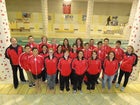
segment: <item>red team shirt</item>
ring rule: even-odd
[[[71,64],[72,60],[73,59],[69,58],[66,60],[65,58],[61,58],[59,61],[58,65],[58,69],[59,69],[62,76],[69,76],[71,73]]]
[[[32,55],[29,57],[28,63],[28,67],[29,71],[31,71],[32,74],[37,75],[41,74],[41,73],[44,68],[44,60],[42,56],[41,55],[37,55],[36,57]]]

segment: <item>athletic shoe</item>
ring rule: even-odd
[[[123,92],[125,88],[126,87],[122,87],[120,90]]]
[[[121,84],[116,83],[116,87],[117,89],[120,85]]]

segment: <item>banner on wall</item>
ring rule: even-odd
[[[71,14],[71,2],[70,1],[68,2],[69,1],[65,2],[64,0],[63,5],[63,14]]]

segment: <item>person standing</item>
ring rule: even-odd
[[[104,39],[104,44],[102,46],[102,50],[105,51],[106,57],[111,50],[111,47],[109,45],[109,39],[107,38]]]
[[[113,49],[111,50],[115,52],[115,57],[117,61],[118,59],[118,68],[119,70],[120,65],[121,60],[122,61],[124,54],[124,52],[122,48],[121,47],[121,42],[122,41],[118,40],[116,42],[115,48],[111,48]],[[113,83],[115,83],[118,75],[118,72],[119,71],[117,70],[113,80]]]
[[[134,49],[133,46],[129,45],[127,48],[127,50],[124,55],[122,62],[120,66],[120,71],[117,84],[116,83],[116,87],[117,89],[120,85],[123,75],[124,75],[125,79],[124,77],[124,82],[122,88],[121,86],[121,91],[125,91],[124,90],[127,85],[128,81],[133,69],[133,65],[134,66],[137,64],[138,60],[138,56],[134,53]]]
[[[37,45],[39,45],[39,53],[42,52],[43,48],[43,45],[46,45],[48,49],[49,48],[50,48],[51,45],[48,43],[48,38],[46,36],[42,36],[41,38],[41,42]]]
[[[28,61],[30,56],[32,55],[30,46],[29,45],[25,45],[24,50],[26,51],[21,54],[20,55],[19,60],[19,64],[21,68],[23,68],[26,72],[29,82],[29,87],[31,87],[35,86],[34,80],[31,72],[29,71],[28,66]]]
[[[107,19],[107,21],[106,26],[110,25],[111,17],[110,15]]]
[[[10,60],[11,68],[12,66],[13,80],[14,88],[17,89],[19,83],[18,78],[17,72],[19,68],[20,77],[20,79],[22,82],[26,82],[23,72],[22,68],[19,66],[19,60],[18,62],[20,54],[24,51],[23,50],[22,46],[17,44],[17,39],[13,37],[11,38],[10,39],[11,45],[6,49],[5,53],[5,57],[9,59]]]
[[[42,45],[42,50],[39,54],[43,57],[44,60],[48,55],[48,49],[47,45]],[[45,66],[42,72],[42,81],[45,82],[47,76],[46,73],[46,69]]]
[[[76,93],[78,89],[81,93],[82,91],[82,82],[85,75],[85,73],[88,67],[88,65],[87,61],[84,57],[84,53],[81,49],[80,51],[79,49],[77,58],[74,59],[72,63],[72,68],[74,71],[74,81],[73,88],[73,92]]]
[[[108,83],[108,91],[110,92],[112,86],[112,82],[115,74],[118,68],[118,62],[115,58],[115,53],[112,51],[108,53],[108,55],[107,60],[106,58],[103,65],[104,69],[104,74],[102,82],[102,91],[104,91],[106,83],[107,81]]]
[[[38,44],[34,42],[34,38],[31,34],[29,37],[28,35],[28,43],[25,45],[29,45],[31,49],[34,47],[36,47],[39,51],[39,47]]]
[[[38,54],[39,52],[37,48],[35,47],[32,48],[32,52],[33,54],[29,57],[28,64],[28,68],[30,72],[31,72],[33,77],[35,80],[35,82],[36,92],[39,93],[41,92],[41,79],[42,75],[41,75],[44,68],[44,60],[42,56]]]
[[[71,47],[69,43],[69,41],[66,37],[63,41],[63,43],[62,47],[63,51],[67,50],[71,51]]]
[[[89,59],[91,56],[92,51],[89,47],[89,43],[85,43],[84,45],[84,49],[82,49],[84,53],[84,58]]]
[[[69,55],[72,60],[76,58],[77,56],[77,48],[76,44],[73,44],[72,46],[72,50],[71,50]],[[73,68],[70,76],[71,83],[73,86],[74,81],[74,77],[73,79],[74,75],[74,71]]]
[[[88,80],[87,81],[87,89],[90,91],[95,89],[95,84],[100,74],[101,70],[101,61],[102,60],[98,59],[97,53],[98,52],[94,51],[93,50],[91,58],[88,59],[88,67],[86,75]]]
[[[54,56],[57,58],[58,62],[60,58],[63,57],[63,52],[62,45],[59,44],[57,47],[57,49],[55,53],[54,52]],[[56,80],[56,84],[59,83],[59,70],[57,70],[56,77],[55,82]]]
[[[75,42],[75,43],[77,47],[77,49],[78,51],[83,49],[83,42],[82,38],[77,38]]]
[[[71,64],[72,60],[69,56],[69,50],[65,50],[64,53],[64,55],[62,59],[61,57],[58,64],[58,68],[60,72],[60,89],[61,91],[59,92],[63,92],[64,91],[64,87],[66,86],[66,90],[67,92],[70,91],[69,84],[69,78],[72,70],[71,69]]]
[[[90,39],[89,42],[89,47],[92,51],[97,47],[95,46],[94,45],[94,39]]]
[[[48,56],[49,57],[45,58],[45,65],[47,76],[47,80],[48,92],[52,92],[51,91],[55,93],[55,80],[57,71],[57,67],[58,61],[56,57],[54,55],[54,51],[51,47],[48,52]]]

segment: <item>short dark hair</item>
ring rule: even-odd
[[[29,45],[25,45],[24,48],[28,47],[31,48]]]
[[[89,43],[87,42],[83,45],[86,46],[88,44],[89,46]]]
[[[31,37],[34,38],[32,37],[34,36],[30,35],[29,34],[28,39]]]
[[[122,41],[118,40],[115,42],[121,44],[121,42]]]
[[[44,44],[40,47],[43,48],[45,45],[48,50],[48,46]]]
[[[109,40],[108,38],[104,38],[104,42],[106,40],[110,41]]]
[[[43,36],[42,35],[41,40],[43,40],[43,38],[47,38],[45,39],[48,40],[47,36]]]
[[[101,42],[102,45],[102,41],[98,41],[97,44],[98,46]]]
[[[90,39],[90,41],[93,40],[95,39]]]
[[[38,50],[37,47],[33,47],[32,50],[32,51],[36,49]]]

